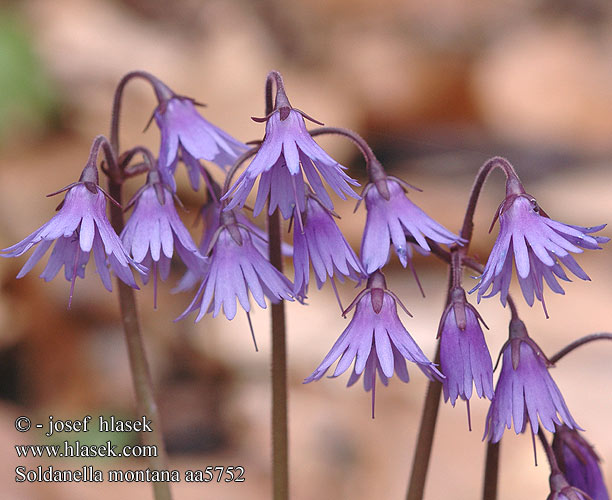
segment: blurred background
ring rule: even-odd
[[[301,0],[288,3],[277,0],[54,0],[3,1],[0,5],[0,248],[11,246],[48,220],[60,199],[44,196],[76,180],[85,163],[93,136],[108,133],[114,87],[123,74],[136,68],[153,72],[177,92],[207,103],[205,117],[243,141],[262,138],[264,128],[248,118],[262,115],[265,76],[270,69],[282,71],[292,104],[327,124],[355,129],[366,138],[389,171],[424,190],[411,199],[448,228],[458,231],[474,174],[486,158],[502,154],[514,164],[527,189],[554,220],[586,226],[609,222],[612,215],[612,4],[606,0],[425,1],[421,0]],[[6,499],[53,499],[152,498],[149,483],[15,484],[16,465],[77,469],[87,464],[80,459],[50,462],[16,458],[15,443],[48,443],[40,431],[17,434],[13,422],[20,414],[45,423],[50,415],[67,419],[101,415],[135,416],[133,392],[116,298],[104,290],[91,268],[86,279],[78,281],[71,311],[67,311],[69,284],[60,277],[47,284],[36,277],[42,265],[20,280],[14,280],[26,257],[0,260],[0,477]],[[174,321],[191,300],[191,294],[169,294],[183,270],[177,265],[167,283],[161,284],[159,307],[154,312],[151,286],[137,294],[172,469],[202,469],[209,465],[244,465],[245,484],[174,484],[175,499],[270,498],[269,325],[266,312],[258,309],[252,315],[261,352],[254,352],[245,317]],[[309,305],[288,304],[289,394],[292,498],[398,499],[405,494],[426,383],[420,371],[410,368],[413,378],[407,386],[396,379],[377,394],[376,420],[370,419],[370,398],[359,385],[346,390],[347,376],[302,385],[346,326],[328,284],[319,292],[312,284]],[[547,292],[548,321],[538,304],[531,310],[519,296],[519,310],[536,342],[551,355],[573,339],[592,332],[611,330],[612,268],[609,247],[582,255],[577,259],[593,281],[568,283],[564,298]],[[465,405],[442,405],[425,498],[475,499],[480,496],[485,447],[481,441],[488,402],[472,399],[472,432],[468,432]],[[571,410],[602,458],[605,477],[612,479],[612,391],[612,346],[601,344],[582,348],[561,361],[552,372]],[[409,271],[402,269],[394,254],[386,271],[389,283],[415,317],[403,317],[406,327],[430,357],[445,297],[446,267],[431,256],[414,258],[427,298],[423,300]],[[509,431],[502,440],[500,498],[546,498],[549,468],[538,446],[540,466],[534,467],[531,438]],[[136,81],[126,91],[121,140],[124,147],[142,144],[158,150],[157,127],[142,132],[156,104],[150,88]],[[495,172],[485,189],[477,210],[473,253],[484,263],[498,231],[486,232],[503,194],[503,175]],[[478,308],[490,328],[487,337],[493,359],[506,338],[509,314],[496,299],[485,300]],[[320,142],[363,183],[363,163],[353,147],[341,138],[322,138]],[[353,204],[337,202],[341,225],[357,250],[365,217],[363,208],[352,216]],[[191,191],[181,166],[178,191],[187,208],[184,219],[198,240],[201,228],[192,225],[203,195]],[[91,461],[96,468],[145,469],[145,463],[132,459]],[[339,289],[347,304],[356,292],[350,283]],[[135,442],[135,435],[113,438],[117,444]],[[90,432],[87,440],[105,442]]]

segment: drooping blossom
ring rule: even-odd
[[[260,148],[248,166],[225,195],[223,199],[231,197],[227,209],[243,206],[258,177],[259,186],[254,208],[254,216],[260,214],[269,198],[269,215],[278,207],[283,217],[288,220],[292,215],[294,208],[303,213],[306,204],[304,175],[318,198],[325,207],[332,210],[333,204],[320,177],[345,201],[347,195],[359,199],[351,187],[360,185],[344,172],[345,168],[327,154],[314,140],[307,131],[302,113],[291,107],[282,86],[277,87],[276,108],[266,119],[266,133]]]
[[[367,272],[370,273],[383,267],[389,259],[390,245],[392,243],[403,267],[410,263],[411,254],[407,240],[408,236],[412,237],[421,248],[426,251],[430,250],[427,239],[443,244],[463,243],[461,238],[449,231],[430,217],[406,196],[408,186],[397,178],[385,175],[383,179],[367,185],[362,195],[365,201],[367,216],[361,247],[361,258]]]
[[[600,461],[592,446],[587,442],[577,430],[562,426],[558,426],[552,444],[552,448],[561,471],[569,484],[585,492],[594,500],[609,500],[609,495],[604,481],[599,463]]]
[[[376,376],[386,386],[389,380],[395,373],[402,382],[409,382],[409,376],[405,360],[414,362],[428,378],[442,380],[443,376],[428,359],[401,323],[397,313],[398,302],[403,307],[395,295],[387,289],[383,274],[378,271],[369,277],[367,286],[356,298],[346,312],[355,306],[355,313],[350,323],[317,368],[303,383],[308,383],[322,378],[334,362],[339,360],[331,377],[336,377],[342,374],[355,362],[347,386],[351,386],[358,381],[362,374],[364,387],[367,392],[372,391],[372,414],[374,418],[374,411]]]
[[[195,321],[200,321],[206,313],[211,312],[215,318],[222,308],[228,320],[234,319],[237,310],[236,302],[237,298],[244,311],[250,312],[249,292],[260,307],[266,308],[265,296],[275,304],[283,299],[293,301],[293,284],[265,258],[256,247],[253,241],[256,237],[244,224],[238,223],[233,211],[226,211],[221,213],[221,225],[215,232],[209,245],[212,249],[206,274],[194,298],[188,308],[176,319],[181,319],[194,311],[200,309]]]
[[[544,290],[543,281],[554,293],[565,294],[557,279],[570,281],[560,264],[562,264],[580,279],[591,280],[574,259],[570,253],[582,253],[584,249],[600,249],[599,244],[607,242],[610,238],[590,235],[603,229],[605,225],[593,227],[584,227],[564,224],[551,219],[539,208],[534,198],[524,192],[522,185],[508,195],[500,206],[496,215],[499,220],[500,230],[479,282],[471,291],[478,289],[478,302],[483,297],[487,298],[500,293],[500,301],[505,306],[512,274],[512,261],[514,260],[521,289],[526,302],[531,306],[534,302],[534,295],[542,304],[547,315],[543,294]]]
[[[560,471],[554,469],[551,473],[549,480],[550,488],[550,493],[547,497],[547,500],[596,500],[592,498],[585,492],[569,483]]]
[[[161,169],[169,168],[176,161],[180,151],[187,152],[192,158],[211,161],[223,168],[232,164],[248,147],[202,117],[196,109],[196,104],[193,99],[177,95],[160,81],[156,80],[156,90],[160,103],[154,114],[155,120],[160,129],[161,139],[159,161]]]
[[[221,225],[221,217],[222,207],[216,200],[211,198],[201,207],[201,220],[203,221],[204,229],[198,248],[199,252],[205,256],[210,249],[210,244],[215,236]],[[268,246],[268,234],[263,230],[252,222],[242,211],[234,211],[234,215],[237,223],[242,225],[249,229],[254,236],[251,240],[253,244],[266,259],[269,253]],[[187,269],[177,285],[171,292],[176,293],[190,290],[200,283],[207,273],[209,260],[207,258],[202,267],[195,269]],[[293,254],[293,247],[284,242],[281,245],[281,252],[284,257],[291,257]]]
[[[169,274],[171,260],[175,252],[181,260],[192,272],[197,273],[204,269],[205,263],[203,258],[177,213],[172,192],[168,187],[160,182],[157,171],[151,171],[148,176],[147,182],[143,188],[137,192],[130,205],[134,203],[134,209],[120,236],[124,245],[135,261],[142,264],[149,269],[149,273],[143,276],[143,283],[147,283],[151,273],[154,277],[155,289],[155,307],[156,305],[157,276],[160,275],[162,280],[166,280]]]
[[[317,199],[309,195],[306,202],[306,208],[303,215],[296,211],[295,218],[303,217],[301,223],[294,222],[294,232],[293,243],[294,251],[293,260],[295,272],[294,291],[298,296],[306,296],[308,289],[311,262],[319,290],[328,277],[331,279],[338,278],[342,283],[345,276],[357,282],[365,277],[365,272],[358,258],[346,240],[336,224],[332,215]]]
[[[534,435],[539,431],[539,423],[550,432],[555,432],[555,426],[565,423],[566,427],[580,429],[570,413],[560,391],[551,376],[548,369],[550,363],[535,342],[528,336],[524,323],[516,318],[510,322],[510,338],[502,349],[502,368],[487,416],[484,436],[494,443],[500,440],[506,428],[510,429],[513,424],[516,434],[524,432],[528,422]]]
[[[465,292],[462,288],[456,287],[451,292],[451,301],[441,319],[438,334],[440,341],[440,368],[445,377],[442,381],[445,401],[451,400],[451,405],[455,405],[457,397],[467,401],[471,398],[473,386],[479,398],[486,397],[491,400],[493,396],[492,363],[480,323],[484,322],[475,308],[466,301]]]
[[[87,164],[78,182],[61,191],[68,191],[55,216],[20,242],[1,251],[0,255],[4,257],[18,257],[34,246],[38,245],[16,277],[21,278],[27,274],[44,255],[51,246],[55,243],[47,264],[40,277],[47,281],[52,280],[63,267],[65,279],[71,282],[69,302],[70,308],[76,277],[84,278],[86,266],[93,251],[97,272],[106,289],[112,291],[109,267],[119,279],[133,288],[137,288],[130,266],[142,273],[146,270],[131,259],[111,225],[106,215],[106,199],[105,194],[98,185],[98,176],[96,166]]]

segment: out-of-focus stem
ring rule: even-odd
[[[287,403],[286,329],[285,324],[285,311],[284,300],[271,305],[272,335],[272,361],[271,365],[272,387],[272,414],[273,482],[274,500],[286,500],[289,496],[288,430]],[[281,234],[279,214],[277,211],[269,217],[269,236],[270,262],[282,273]]]
[[[483,500],[497,500],[498,473],[500,448],[500,442],[494,443],[488,442],[487,447],[483,488]]]
[[[157,450],[157,456],[148,458],[149,468],[157,470],[163,470],[167,469],[166,455],[161,423],[155,397],[141,333],[133,289],[117,278],[116,282],[119,293],[120,312],[127,343],[128,354],[137,403],[138,411],[152,421],[154,431],[141,433],[142,444],[155,446]],[[110,142],[113,150],[106,154],[106,160],[109,164],[109,193],[120,205],[122,200],[122,182],[116,175],[119,170],[117,163],[119,140],[118,134],[119,126],[119,117],[122,93],[126,83],[133,77],[141,77],[149,80],[148,74],[135,72],[127,75],[121,81],[116,91],[113,107]],[[171,500],[172,496],[168,482],[153,482],[154,500]],[[122,208],[111,204],[111,222],[115,231],[119,234],[124,224]]]
[[[442,384],[436,380],[429,380],[424,406],[413,461],[411,475],[406,500],[421,500],[423,496],[432,448],[441,396]],[[439,364],[439,342],[436,351],[434,363]]]
[[[597,340],[612,340],[612,333],[602,332],[600,333],[596,333],[585,336],[574,341],[568,345],[560,351],[548,359],[550,362],[555,363],[575,349],[587,343]]]

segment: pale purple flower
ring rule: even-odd
[[[395,177],[389,176],[382,180],[367,185],[363,193],[367,211],[367,217],[361,247],[361,258],[367,272],[370,273],[383,267],[389,259],[390,245],[392,243],[403,267],[409,263],[411,253],[408,246],[407,236],[412,237],[423,250],[430,251],[427,239],[443,244],[462,243],[463,240],[445,228],[430,217],[406,196],[407,185]]]
[[[302,215],[302,223],[294,222],[294,233],[293,242],[294,252],[293,259],[295,272],[294,287],[294,292],[299,296],[305,297],[308,290],[310,267],[309,262],[312,264],[319,290],[328,277],[333,280],[336,276],[342,283],[344,276],[356,281],[366,277],[362,265],[335,222],[331,213],[312,196],[307,196],[306,211]],[[296,211],[295,218],[300,217],[300,213]]]
[[[550,375],[548,369],[549,363],[540,349],[527,334],[524,323],[517,319],[512,319],[510,326],[510,339],[505,345],[502,351],[502,368],[486,420],[485,436],[493,443],[500,441],[506,427],[510,429],[513,423],[516,434],[524,432],[529,421],[533,434],[537,434],[540,424],[550,432],[555,432],[555,424],[559,425],[563,423],[570,428],[580,429],[571,415],[560,391]]]
[[[265,296],[275,304],[283,299],[293,301],[292,283],[270,263],[254,245],[253,239],[257,237],[245,226],[237,222],[232,212],[223,212],[220,226],[215,233],[211,242],[212,250],[207,272],[192,302],[177,319],[181,319],[199,308],[199,313],[195,321],[199,321],[208,312],[213,312],[213,318],[218,315],[222,307],[225,315],[229,320],[233,319],[237,311],[236,298],[247,314],[250,310],[249,291],[260,307],[266,308]]]
[[[554,467],[549,479],[550,489],[550,493],[547,497],[547,500],[596,500],[580,489],[570,484],[560,471]]]
[[[247,149],[246,145],[231,136],[202,117],[198,112],[192,99],[175,95],[168,89],[169,94],[173,97],[162,100],[154,114],[157,123],[160,129],[161,139],[159,161],[161,168],[169,168],[176,160],[180,150],[194,158],[213,162],[222,168],[233,164],[236,159]]]
[[[458,396],[467,401],[471,398],[473,385],[479,398],[486,397],[491,400],[493,396],[492,363],[480,323],[484,323],[476,309],[466,302],[464,289],[456,288],[451,291],[451,302],[442,316],[438,333],[440,340],[440,369],[446,378],[442,381],[445,401],[450,400],[453,407]]]
[[[584,280],[591,280],[577,263],[569,252],[582,253],[584,249],[600,249],[599,243],[606,243],[610,238],[589,235],[602,229],[606,226],[586,227],[563,224],[551,219],[539,209],[535,199],[525,193],[509,195],[501,205],[498,211],[500,230],[479,282],[471,291],[478,289],[478,302],[483,297],[487,298],[499,293],[501,302],[505,306],[512,274],[512,261],[514,257],[519,282],[524,298],[530,306],[534,304],[534,295],[542,304],[546,313],[543,292],[543,280],[556,293],[565,294],[557,279],[570,281],[560,264],[564,265],[576,276]]]
[[[144,268],[134,262],[129,256],[107,218],[105,193],[93,182],[78,182],[68,189],[59,211],[53,218],[20,242],[1,251],[2,257],[18,257],[34,246],[38,245],[17,276],[21,278],[29,272],[55,242],[54,247],[47,264],[40,277],[47,281],[52,280],[63,266],[65,278],[72,283],[69,302],[70,306],[76,277],[84,278],[86,265],[92,251],[98,274],[105,288],[112,292],[112,287],[109,268],[125,283],[134,288],[138,288],[129,266],[135,267],[139,272],[144,272]]]
[[[304,120],[299,111],[288,107],[282,107],[271,114],[267,119],[265,136],[260,148],[251,162],[224,197],[233,197],[228,205],[228,209],[238,206],[243,206],[258,177],[260,177],[258,192],[254,207],[254,216],[259,215],[269,197],[269,215],[278,207],[283,217],[287,219],[291,217],[295,207],[302,213],[305,209],[305,188],[304,175],[322,204],[329,209],[333,209],[333,204],[321,180],[321,176],[338,195],[346,201],[346,195],[359,199],[359,197],[349,185],[360,185],[344,172],[345,167],[334,160],[317,144],[307,131]]]
[[[558,464],[564,476],[570,485],[580,489],[589,495],[594,500],[609,500],[609,495],[604,481],[599,463],[600,461],[592,446],[587,442],[577,430],[563,426],[559,426],[554,436],[552,447]]]
[[[214,237],[221,225],[221,216],[222,208],[220,204],[214,200],[210,200],[201,208],[201,216],[204,226],[204,230],[198,248],[199,252],[204,256],[209,252],[211,243]],[[269,252],[268,245],[268,234],[263,230],[252,222],[242,211],[233,211],[237,222],[250,230],[254,237],[251,239],[253,244],[259,251],[266,260]],[[176,293],[186,291],[191,289],[201,282],[207,273],[208,267],[209,259],[205,259],[202,266],[198,269],[192,269],[188,268],[177,285],[171,292]],[[281,252],[284,257],[292,257],[293,253],[293,249],[291,245],[283,242],[281,245]]]
[[[166,280],[169,274],[170,264],[175,251],[181,260],[188,268],[197,273],[205,267],[204,258],[199,252],[189,233],[179,217],[175,207],[173,195],[169,189],[158,181],[157,172],[150,174],[146,185],[138,192],[133,201],[135,205],[132,215],[128,220],[120,236],[124,246],[132,256],[135,261],[147,267],[154,276],[156,297],[157,274],[160,274],[162,280]],[[147,284],[149,277],[149,272],[143,278],[143,282]]]
[[[409,382],[409,376],[405,360],[415,363],[429,379],[440,379],[444,377],[428,359],[401,323],[397,313],[398,298],[387,289],[383,274],[377,271],[369,278],[367,287],[360,293],[347,310],[355,306],[355,312],[352,320],[317,368],[303,383],[308,383],[322,378],[334,362],[339,360],[331,377],[336,377],[342,374],[354,363],[353,370],[347,385],[351,386],[364,374],[363,383],[366,391],[372,391],[372,416],[374,416],[375,388],[377,374],[384,386],[395,373],[402,382]]]

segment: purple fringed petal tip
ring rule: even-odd
[[[345,168],[329,156],[314,140],[307,131],[302,115],[292,108],[283,120],[280,111],[273,112],[267,120],[265,137],[258,151],[249,165],[236,181],[224,198],[232,197],[227,209],[244,205],[256,179],[260,177],[259,187],[253,215],[258,215],[264,207],[266,200],[270,199],[269,210],[271,214],[278,207],[285,219],[291,218],[295,207],[303,213],[305,205],[305,177],[317,196],[327,209],[333,209],[333,204],[323,184],[322,179],[328,184],[337,195],[346,200],[348,196],[360,199],[351,186],[359,186],[358,182],[353,179],[344,172]]]
[[[141,263],[146,262],[153,263],[156,271],[160,264],[161,276],[164,281],[167,277],[170,262],[175,252],[191,272],[196,273],[202,271],[205,265],[204,258],[199,251],[177,213],[172,193],[160,184],[148,184],[139,194],[135,202],[134,209],[120,236],[125,247],[136,262]],[[160,204],[160,195],[164,203]]]
[[[609,500],[609,495],[604,481],[599,462],[599,458],[592,447],[577,430],[571,429],[566,426],[559,426],[552,442],[552,447],[559,466],[565,478],[571,486],[578,488],[588,494],[594,500]]]
[[[528,422],[533,433],[537,434],[540,424],[550,432],[555,432],[555,426],[563,423],[570,428],[580,429],[570,413],[560,391],[549,373],[544,356],[532,339],[511,339],[504,347],[502,355],[502,367],[493,398],[487,415],[484,436],[494,443],[500,440],[506,428],[510,429],[513,424],[516,434],[524,432]],[[512,357],[513,344],[519,349],[518,363],[515,370]]]
[[[440,367],[442,372],[446,377],[443,381],[444,398],[454,406],[458,396],[465,400],[470,400],[473,386],[479,398],[485,397],[491,400],[494,396],[492,374],[493,370],[491,358],[480,323],[480,318],[476,310],[470,305],[465,302],[459,306],[463,309],[465,324],[463,330],[458,324],[455,309],[451,303],[445,311],[442,317],[439,330],[440,342]]]
[[[371,273],[383,267],[389,259],[390,245],[392,243],[403,267],[409,264],[412,253],[406,236],[411,236],[422,250],[429,252],[430,248],[427,239],[443,244],[450,245],[454,243],[463,244],[463,239],[449,231],[430,217],[410,200],[401,184],[392,177],[387,177],[385,181],[389,195],[388,201],[381,195],[378,188],[373,184],[368,185],[364,191],[364,196],[367,212],[367,217],[361,247],[361,258],[367,272]]]
[[[312,197],[308,197],[306,211],[302,216],[303,224],[296,220],[294,224],[294,235],[293,240],[294,256],[293,260],[295,273],[294,290],[297,295],[306,297],[308,289],[310,264],[312,264],[318,288],[321,288],[328,277],[332,279],[336,277],[342,282],[346,277],[356,282],[366,278],[365,272],[358,258],[344,237],[330,212]],[[296,211],[295,218],[300,217],[300,213]]]
[[[213,317],[217,316],[222,308],[227,319],[233,319],[237,311],[236,300],[248,314],[250,310],[249,292],[260,307],[266,308],[265,297],[275,303],[283,299],[293,301],[293,284],[265,258],[253,243],[254,236],[243,226],[234,224],[232,228],[227,224],[215,232],[212,251],[205,276],[194,298],[188,308],[176,319],[182,319],[192,312],[199,309],[195,322],[200,321],[207,312],[213,312]]]
[[[83,278],[90,253],[93,252],[97,271],[104,286],[111,292],[112,288],[109,267],[123,281],[133,288],[137,288],[130,266],[143,274],[147,269],[132,260],[124,248],[121,241],[114,231],[106,216],[106,197],[98,188],[94,194],[83,183],[78,183],[67,191],[65,198],[58,212],[53,218],[20,242],[1,251],[0,255],[4,257],[18,257],[34,246],[38,245],[19,273],[18,278],[25,276],[44,255],[55,240],[55,245],[44,270],[40,277],[48,281],[54,278],[63,266],[65,278],[72,282],[71,293],[77,276]]]
[[[507,198],[499,208],[499,220],[500,230],[479,282],[470,292],[478,291],[478,302],[483,297],[487,298],[500,293],[500,300],[505,306],[512,274],[512,261],[514,260],[522,293],[527,303],[532,306],[535,298],[541,302],[547,315],[543,295],[545,282],[552,291],[559,294],[565,293],[557,280],[570,281],[560,264],[562,264],[580,279],[591,280],[569,253],[582,253],[584,249],[600,249],[599,244],[608,242],[610,238],[591,235],[606,227],[603,225],[589,228],[563,224],[542,215],[535,200],[528,195],[514,195]]]
[[[232,165],[239,156],[246,151],[247,146],[234,138],[202,117],[196,109],[193,100],[184,97],[174,96],[158,107],[154,114],[156,122],[160,128],[161,140],[159,160],[161,169],[168,169],[178,158],[179,150],[183,151],[182,159],[187,161],[190,172],[193,167],[192,159],[199,159],[211,161],[223,168]]]
[[[422,351],[404,327],[398,317],[395,299],[385,289],[379,313],[374,309],[374,298],[371,288],[367,288],[356,298],[356,308],[353,318],[317,368],[303,383],[308,383],[322,378],[334,362],[339,361],[331,377],[336,377],[342,374],[354,363],[353,370],[348,382],[349,386],[353,384],[363,375],[364,387],[366,391],[372,390],[372,404],[374,405],[376,375],[385,386],[389,380],[395,373],[402,382],[409,382],[406,360],[416,363],[428,378],[444,379],[444,377]]]

